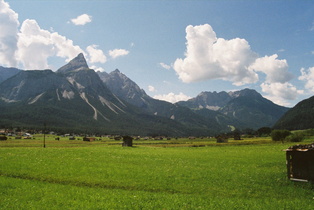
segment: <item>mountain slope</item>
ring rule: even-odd
[[[138,107],[144,108],[148,106],[149,102],[152,98],[146,94],[144,90],[139,87],[138,85],[117,69],[116,70],[108,74],[105,72],[97,72],[99,76],[101,79],[112,92],[118,97]]]
[[[186,106],[192,109],[197,113],[207,117],[214,116],[217,121],[224,124],[232,125],[238,128],[248,128],[257,129],[261,127],[269,127],[273,126],[276,121],[288,110],[288,108],[277,105],[265,98],[254,90],[250,89],[244,89],[239,91],[231,91],[228,93],[224,91],[218,93],[216,92],[203,92],[196,97],[189,100],[185,102],[178,102],[178,104]],[[204,111],[204,109],[217,111],[215,116],[214,112]]]
[[[81,52],[78,56],[73,59],[67,64],[63,66],[56,71],[59,73],[67,73],[73,71],[78,71],[82,69],[89,69],[89,68],[85,59],[84,55]]]
[[[55,130],[70,130],[84,132],[89,132],[145,135],[198,136],[208,136],[230,131],[230,125],[240,129],[245,128],[257,129],[261,127],[271,126],[289,109],[277,105],[264,98],[254,90],[247,89],[226,93],[228,92],[203,92],[195,98],[188,101],[174,104],[152,98],[134,82],[117,69],[109,74],[97,72],[89,68],[83,54],[80,54],[55,72],[48,70],[39,70],[17,71],[16,75],[7,76],[6,80],[0,83],[0,125],[39,128],[46,123]]]
[[[276,123],[273,128],[278,129],[279,129],[300,130],[314,128],[314,96],[311,97],[302,101],[297,104],[283,115]]]
[[[176,104],[180,104],[179,105],[188,107],[191,109],[202,109],[204,108],[216,111],[217,110],[227,104],[232,98],[227,92],[223,91],[218,93],[215,91],[213,92],[203,92],[194,98],[190,99],[187,101],[181,101]]]
[[[49,70],[44,70],[22,71],[6,80],[0,84],[0,126],[7,126],[35,128],[42,128],[44,123],[52,129],[56,131],[99,133],[138,135],[163,135],[176,136],[199,135],[211,135],[206,126],[196,124],[193,126],[188,127],[183,123],[164,116],[150,114],[144,111],[140,108],[120,99],[109,90],[96,73],[87,66],[85,59],[81,53],[66,65],[62,67],[56,72]]]
[[[168,102],[155,99],[147,95],[144,90],[140,89],[138,85],[118,70],[116,70],[108,74],[106,73],[97,72],[100,76],[109,89],[116,95],[122,99],[135,106],[139,108],[144,112],[151,115],[165,117],[181,123],[189,128],[192,128],[198,130],[199,134],[207,135],[206,133],[217,133],[228,130],[228,126],[219,123],[213,118],[206,118],[193,112],[189,108],[181,106],[177,104],[173,104]]]
[[[227,116],[231,117],[235,120],[240,123],[235,127],[244,128],[248,128],[257,129],[263,127],[272,127],[276,122],[288,109],[288,108],[277,105],[262,96],[254,90],[246,89],[240,93],[233,99],[227,103],[224,107],[219,110],[219,112]]]
[[[22,71],[16,68],[7,68],[0,66],[0,83],[13,76],[19,72]]]

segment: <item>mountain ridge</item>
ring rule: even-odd
[[[109,90],[109,89],[101,80],[96,72],[86,67],[80,55],[55,72],[48,70],[34,70],[22,71],[4,81],[0,85],[0,120],[0,125],[11,125],[35,128],[41,127],[45,123],[57,130],[71,130],[102,133],[107,133],[143,135],[153,134],[181,136],[192,135],[213,135],[214,131],[201,122],[190,127],[177,120],[162,116],[145,113],[139,108],[119,98]],[[75,65],[80,62],[83,65]]]
[[[302,130],[314,128],[314,96],[313,96],[301,101],[298,103],[288,111],[275,123],[274,128],[277,129],[299,130]]]
[[[13,76],[19,72],[23,70],[21,70],[16,68],[9,67],[11,68],[7,68],[0,66],[0,83]]]
[[[212,110],[224,115],[230,119],[222,118],[228,122],[233,123],[232,125],[238,128],[250,128],[257,129],[261,127],[272,127],[276,122],[289,108],[284,107],[276,104],[265,98],[259,93],[255,90],[246,88],[245,89],[236,91],[230,91],[227,93],[226,91],[216,92],[203,92],[194,98],[187,101],[177,102],[182,106],[186,106],[194,110],[195,112],[204,114],[209,112],[199,111],[205,109]]]
[[[247,89],[236,91],[213,93],[205,91],[187,102],[179,102],[174,104],[152,98],[133,81],[117,69],[110,73],[102,72],[96,72],[89,68],[83,54],[81,53],[55,72],[48,70],[36,70],[20,71],[0,83],[0,107],[7,113],[0,113],[0,124],[14,124],[18,116],[24,116],[20,122],[29,125],[38,126],[44,121],[43,117],[34,113],[39,110],[47,116],[55,127],[65,126],[68,128],[72,126],[82,129],[86,128],[100,132],[111,132],[151,134],[184,135],[212,135],[222,132],[230,132],[230,126],[241,128],[251,127],[255,129],[260,127],[271,126],[278,117],[276,114],[282,114],[286,109],[274,104],[260,95],[255,90]]]

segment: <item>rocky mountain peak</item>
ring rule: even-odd
[[[121,80],[125,82],[127,82],[127,84],[129,84],[134,83],[134,82],[130,80],[127,76],[120,72],[121,71],[117,69],[115,70],[110,73],[109,72],[110,77],[115,79],[117,80]]]
[[[115,69],[115,70],[110,73],[120,74],[121,73],[119,69]]]
[[[88,65],[87,64],[86,60],[83,54],[84,53],[79,53],[77,57],[73,58],[69,63],[63,66],[56,71],[59,73],[64,73],[62,74],[69,72],[89,69]]]
[[[140,107],[144,106],[147,102],[145,101],[150,98],[145,92],[143,89],[142,89],[133,81],[124,74],[122,73],[117,69],[107,74],[105,74],[101,72],[97,72],[100,76],[100,77],[106,85],[114,94],[128,102],[139,107]]]
[[[239,91],[231,91],[227,93],[233,98],[236,98],[241,96],[256,97],[262,97],[261,94],[260,94],[255,90],[247,88],[244,89]]]

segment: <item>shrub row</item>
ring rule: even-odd
[[[305,138],[305,134],[302,132],[298,132],[292,133],[288,130],[273,130],[271,133],[271,137],[273,141],[280,141],[284,142],[285,141],[296,142],[300,142],[304,140]]]

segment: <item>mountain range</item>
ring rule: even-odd
[[[206,136],[215,135],[222,132],[229,132],[231,127],[241,129],[247,128],[256,129],[262,127],[271,127],[290,109],[275,104],[252,89],[228,92],[203,92],[188,101],[182,101],[174,104],[152,98],[132,80],[118,70],[109,73],[103,72],[96,72],[89,68],[83,54],[79,55],[55,72],[51,70],[23,70],[0,67],[0,126],[40,128],[45,124],[54,130],[79,132],[138,135],[199,136]]]

